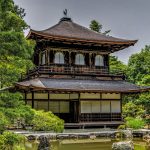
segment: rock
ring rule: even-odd
[[[49,150],[50,149],[50,145],[49,141],[47,137],[42,135],[42,137],[41,135],[38,139],[40,143],[39,142],[38,149],[36,150]]]
[[[69,139],[69,135],[67,134],[59,134],[57,135],[56,136],[57,141],[58,140]]]
[[[69,134],[69,139],[74,139],[74,140],[78,139],[78,136],[73,134],[71,134],[70,136]]]
[[[133,130],[123,130],[123,132],[126,138],[131,139],[133,138],[132,131]]]
[[[96,137],[94,134],[92,134],[88,137],[93,140],[97,138]]]
[[[143,140],[146,141],[147,144],[150,144],[150,135],[148,134],[144,136],[143,135]]]
[[[89,137],[89,135],[87,134],[80,134],[79,136],[78,134],[78,139],[88,139]]]
[[[27,136],[28,141],[32,141],[36,140],[36,136],[32,135],[28,135],[30,136]]]
[[[134,150],[134,147],[133,142],[129,141],[127,142],[119,142],[113,143],[112,148],[112,150]]]

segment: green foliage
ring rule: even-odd
[[[23,98],[21,94],[20,93],[16,93],[2,92],[4,93],[0,93],[0,111],[3,112],[8,119],[13,125],[15,119],[16,120],[24,120],[26,124],[30,124],[34,116],[34,112],[31,108],[30,106],[26,106],[23,100],[21,99]]]
[[[145,111],[143,106],[141,105],[137,105],[132,102],[130,102],[126,103],[123,107],[123,116],[126,117],[133,117],[133,118],[138,116],[142,117],[144,115]]]
[[[35,116],[32,122],[34,129],[34,130],[43,131],[49,131],[62,132],[64,128],[64,121],[60,119],[52,113],[50,112],[45,112],[41,110],[42,111],[35,111]]]
[[[24,9],[20,8],[14,4],[13,0],[0,0],[0,51],[0,87],[2,88],[8,86],[10,86],[17,81],[20,76],[20,74],[26,72],[27,69],[32,67],[33,66],[31,60],[27,60],[32,58],[33,51],[35,45],[35,42],[28,40],[24,37],[23,30],[27,28],[28,27],[24,20],[23,19],[24,14],[25,16]]]
[[[148,125],[148,129],[150,129],[150,115],[146,115],[144,119],[145,119],[146,124]]]
[[[144,46],[146,47],[142,49],[141,52],[137,53],[138,54],[133,54],[129,59],[127,71],[127,74],[128,80],[136,84],[138,84],[142,86],[150,86],[150,46]],[[132,103],[133,108],[127,103],[124,108],[123,110],[125,114],[123,115],[132,116],[134,116],[132,117],[139,115],[143,117],[144,118],[148,115],[149,117],[150,111],[150,92],[146,92],[148,93],[143,93],[136,96],[127,96],[126,95],[124,103],[125,102],[133,101],[131,102],[134,103],[134,107]],[[145,111],[142,116],[142,111],[140,111],[141,108],[141,110],[144,108]],[[146,122],[148,124],[149,124],[147,119]],[[133,115],[132,114],[133,112]]]
[[[145,47],[140,53],[134,54],[129,58],[128,69],[128,79],[134,83],[143,84],[143,83],[150,84],[149,80],[150,76],[149,78],[150,70],[150,46],[145,46]]]
[[[97,21],[96,20],[92,20],[90,24],[90,29],[94,31],[99,32],[102,30],[102,24],[101,24]]]
[[[143,105],[145,109],[147,114],[150,114],[150,94],[148,91],[147,93],[141,94],[140,95],[136,100],[135,103],[138,105]]]
[[[116,129],[121,129],[122,130],[126,129],[126,125],[124,124],[122,125],[121,125]]]
[[[25,10],[18,7],[18,6],[14,4],[13,0],[0,0],[0,20],[1,24],[0,29],[2,31],[11,31],[11,30],[19,32],[22,31],[22,30],[27,28],[27,25],[23,19],[22,19],[25,14],[24,11]]]
[[[10,86],[14,83],[18,81],[18,80],[21,76],[21,74],[25,74],[27,69],[31,69],[33,66],[32,62],[30,61],[32,60],[27,60],[14,56],[7,56],[7,59],[5,59],[1,60],[0,65],[0,76],[1,84],[1,88],[4,87]]]
[[[116,56],[110,56],[109,64],[110,68],[110,72],[113,73],[124,73],[125,74],[127,70],[127,66],[124,64],[122,64],[124,63],[119,60],[118,59]]]
[[[26,27],[28,27],[24,20],[22,18],[24,15],[24,9],[20,8],[14,4],[13,0],[1,0],[0,3],[0,43],[0,55],[3,56],[7,57],[8,55],[17,56],[27,59],[27,58],[31,58],[32,54],[33,54],[34,42],[28,40],[24,37],[23,30],[28,28]]]
[[[24,120],[25,124],[31,125],[32,123],[33,118],[34,120],[35,113],[33,109],[30,109],[32,108],[28,105],[22,105],[20,106],[19,107],[17,111],[16,111],[19,115],[20,120]]]
[[[143,85],[150,86],[150,75],[148,74],[146,75],[144,75],[144,76],[140,82],[139,81],[140,85]]]
[[[1,56],[5,56],[4,58],[11,55],[12,56],[17,56],[21,57],[25,59],[30,59],[33,53],[34,42],[30,40],[26,40],[23,33],[12,31],[2,31],[4,32],[0,32],[0,54]]]
[[[134,146],[135,150],[148,150],[145,146],[145,145],[138,144],[134,144]]]
[[[3,150],[11,150],[15,149],[16,150],[15,148],[17,144],[18,144],[25,139],[25,137],[21,135],[6,131],[4,133],[0,135],[0,149]]]
[[[32,68],[33,64],[31,60],[33,54],[33,50],[35,45],[35,42],[28,40],[24,37],[23,30],[28,28],[28,26],[23,19],[25,15],[24,9],[19,7],[14,4],[13,0],[0,0],[0,57],[0,87],[2,88],[6,87],[11,86],[16,82],[17,82],[20,77],[21,73],[26,73],[27,70]],[[25,125],[30,125],[35,122],[35,128],[47,130],[62,131],[64,126],[62,120],[55,116],[51,113],[46,113],[33,110],[30,106],[26,106],[20,93],[0,92],[0,117],[2,118],[0,121],[0,131],[3,132],[7,125],[13,126],[15,121],[20,122]],[[18,142],[18,138],[14,134],[10,133],[4,133],[4,139],[5,139],[4,143],[11,146]],[[38,125],[35,120],[38,119],[40,127]],[[3,139],[2,141],[0,143],[3,143]]]
[[[0,148],[1,150],[5,150],[5,142],[6,138],[1,134],[0,135]]]
[[[5,130],[7,125],[9,124],[8,120],[5,115],[1,112],[0,113],[0,133],[1,133]]]
[[[34,130],[40,130],[47,131],[52,130],[56,132],[60,132],[63,131],[64,126],[64,122],[56,116],[50,112],[37,111],[33,109],[29,106],[25,105],[23,99],[22,101],[22,96],[20,93],[16,93],[2,92],[4,93],[0,93],[0,115],[2,119],[0,123],[0,130],[3,131],[5,130],[7,124],[6,120],[8,120],[9,124],[9,126],[13,126],[16,120],[18,123],[18,121],[24,126],[28,125],[32,125],[34,126]],[[2,113],[2,117],[1,115]]]
[[[108,30],[103,33],[102,32],[102,28],[103,28],[102,24],[101,24],[97,21],[96,20],[92,20],[90,23],[90,26],[89,26],[91,30],[101,33],[106,35],[106,34],[110,33],[111,30]]]
[[[16,92],[17,93],[11,93],[6,91],[1,93],[0,94],[0,107],[11,108],[19,108],[17,107],[24,103],[21,99],[23,98],[21,94]]]
[[[12,132],[5,131],[3,134],[3,135],[5,138],[5,144],[9,146],[14,146],[12,145],[19,144],[24,138],[24,136],[17,134],[16,134]]]
[[[126,126],[129,128],[136,129],[140,129],[144,127],[145,125],[145,123],[143,119],[142,118],[138,118],[128,117],[124,120],[126,121]]]

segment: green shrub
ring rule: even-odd
[[[6,128],[6,127],[9,123],[5,115],[1,112],[0,113],[0,133],[2,133]]]
[[[121,125],[116,129],[126,129],[126,125],[124,124],[122,125]]]
[[[45,112],[41,110],[39,111],[35,111],[35,115],[33,121],[32,120],[33,128],[34,130],[43,131],[49,131],[62,132],[64,128],[64,121],[59,118],[52,113],[50,112]]]
[[[140,105],[137,105],[132,102],[130,102],[126,103],[123,107],[123,116],[126,117],[133,117],[142,116],[145,112],[144,107]]]
[[[145,123],[143,119],[139,118],[137,118],[127,117],[126,119],[125,117],[126,125],[128,128],[139,129],[144,127]]]
[[[12,146],[16,145],[14,144],[19,144],[23,139],[24,141],[24,136],[18,134],[12,133],[14,132],[5,131],[3,134],[3,135],[5,138],[5,145]]]
[[[26,138],[22,135],[17,134],[7,131],[4,132],[4,133],[0,135],[0,149],[2,150],[6,150],[15,149],[16,150],[15,146],[16,147],[19,143],[20,145],[20,141],[21,142]]]
[[[31,124],[35,114],[34,110],[28,105],[24,105],[20,106],[17,110],[17,114],[18,113],[21,120],[22,118],[25,122],[25,124]]]

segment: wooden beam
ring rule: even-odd
[[[32,92],[32,108],[34,108],[34,92],[32,90],[31,94]]]
[[[27,92],[25,90],[24,92],[25,96],[24,94],[25,98],[24,96],[25,102],[26,105],[27,103]]]
[[[79,111],[78,116],[78,122],[80,122],[81,109],[80,94],[79,92],[78,95],[78,113]]]
[[[48,110],[49,112],[50,100],[50,93],[48,91]]]

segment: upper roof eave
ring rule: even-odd
[[[81,39],[74,37],[60,36],[52,35],[44,33],[43,33],[40,31],[36,31],[32,29],[31,29],[26,37],[26,38],[30,38],[32,34],[35,35],[40,36],[44,38],[58,40],[64,40],[72,42],[74,41],[91,43],[100,44],[109,44],[114,45],[112,44],[125,45],[130,46],[135,44],[138,40],[126,40],[118,41],[106,40],[108,41],[104,40],[95,40]]]

